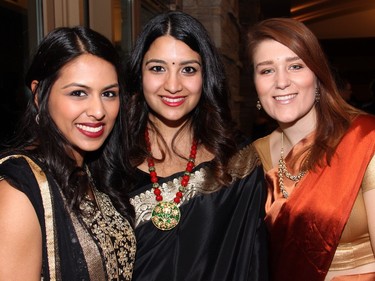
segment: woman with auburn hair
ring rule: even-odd
[[[316,37],[306,26],[296,20],[284,18],[274,18],[262,21],[251,28],[248,34],[248,44],[250,60],[252,64],[254,82],[258,98],[257,109],[263,108],[269,116],[276,120],[279,127],[269,135],[254,142],[264,167],[268,189],[265,220],[270,234],[270,265],[271,280],[303,281],[336,280],[375,280],[375,260],[374,255],[375,243],[375,171],[375,118],[352,107],[344,101],[337,88],[327,60]]]

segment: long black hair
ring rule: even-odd
[[[190,120],[184,125],[190,125],[196,139],[215,155],[213,162],[213,169],[217,179],[222,183],[227,183],[232,179],[226,171],[228,161],[235,151],[235,143],[233,133],[234,122],[232,120],[228,102],[229,94],[225,72],[225,68],[218,53],[205,28],[197,19],[185,13],[178,11],[169,11],[156,16],[147,23],[138,38],[131,53],[127,66],[127,90],[132,97],[129,109],[131,142],[133,150],[131,155],[134,167],[143,162],[147,154],[144,138],[144,132],[148,123],[152,123],[148,118],[150,110],[144,98],[142,87],[142,61],[151,44],[159,37],[168,35],[183,42],[200,55],[202,60],[203,76],[203,86],[201,98],[197,106],[190,115]]]
[[[51,88],[59,77],[61,69],[68,63],[84,54],[92,54],[112,64],[117,72],[119,86],[120,108],[119,113],[112,131],[103,145],[99,150],[86,153],[84,162],[90,170],[97,189],[108,194],[117,210],[131,221],[134,215],[134,211],[126,196],[128,186],[126,176],[130,166],[123,159],[126,155],[127,151],[126,147],[128,144],[126,131],[125,110],[123,105],[127,103],[127,99],[125,95],[123,78],[124,73],[120,58],[114,46],[106,37],[88,28],[78,26],[72,28],[64,27],[53,30],[41,42],[33,58],[25,78],[26,86],[31,89],[31,84],[35,79],[38,83],[36,89],[33,89],[32,94],[13,145],[18,149],[27,151],[42,160],[55,179],[73,210],[79,211],[79,205],[87,190],[89,178],[84,167],[77,167],[75,160],[68,156],[67,150],[71,145],[60,131],[52,119],[49,110],[48,105]],[[38,105],[34,102],[37,95]]]

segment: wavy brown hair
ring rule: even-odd
[[[328,61],[316,36],[302,23],[296,20],[288,18],[271,18],[260,22],[254,25],[248,32],[248,55],[253,66],[253,55],[258,45],[265,40],[274,40],[286,46],[302,59],[317,78],[320,95],[320,101],[315,105],[317,113],[317,123],[315,139],[311,147],[306,147],[305,151],[310,150],[308,162],[306,159],[301,166],[306,169],[312,169],[317,165],[322,165],[329,164],[332,157],[338,144],[350,125],[354,117],[358,115],[361,111],[356,109],[345,102],[338,89]]]

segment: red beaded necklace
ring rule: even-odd
[[[145,129],[145,138],[146,146],[150,156],[147,159],[151,182],[153,183],[153,190],[157,203],[152,212],[151,220],[156,227],[161,230],[169,230],[175,227],[179,223],[180,217],[180,211],[177,205],[180,203],[182,198],[190,179],[190,175],[195,165],[195,161],[197,150],[197,141],[193,140],[189,157],[187,165],[184,174],[181,179],[179,189],[174,197],[173,202],[169,202],[163,201],[163,197],[161,193],[160,186],[159,184],[154,162],[151,151],[151,146],[148,129]]]

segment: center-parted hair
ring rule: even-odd
[[[42,160],[46,166],[52,173],[72,209],[79,212],[79,205],[82,199],[86,195],[88,184],[88,177],[83,167],[77,167],[75,160],[70,157],[68,151],[72,148],[70,144],[58,128],[51,117],[48,105],[52,87],[60,75],[62,68],[82,55],[89,54],[99,57],[114,66],[118,77],[120,105],[127,104],[123,81],[124,73],[120,58],[114,46],[107,38],[95,31],[85,27],[78,26],[72,28],[64,27],[58,28],[50,32],[42,41],[33,57],[25,79],[26,85],[31,90],[32,81],[37,80],[37,87],[33,91],[13,146],[21,150],[25,150]],[[101,191],[108,194],[118,211],[132,221],[134,211],[126,197],[127,180],[125,176],[129,167],[123,160],[127,152],[125,108],[121,105],[119,113],[112,131],[101,148],[97,151],[86,153],[84,161],[90,170],[97,188]],[[36,104],[34,96],[37,96],[38,104]],[[38,122],[35,121],[38,114]]]
[[[230,182],[230,177],[225,170],[229,159],[235,151],[235,144],[233,134],[233,123],[228,102],[229,95],[224,66],[219,55],[204,26],[195,18],[185,13],[177,11],[170,11],[158,15],[152,19],[145,25],[134,46],[127,65],[127,75],[126,90],[131,94],[131,102],[128,108],[130,119],[130,132],[132,139],[131,143],[133,148],[131,156],[132,163],[136,166],[143,162],[147,154],[144,138],[144,134],[147,124],[152,124],[148,117],[150,110],[145,100],[142,89],[142,62],[145,54],[149,49],[152,43],[159,37],[168,35],[183,42],[200,55],[202,63],[203,86],[201,98],[197,106],[191,113],[185,126],[191,126],[195,138],[211,152],[216,156],[213,162],[213,169],[220,182]]]

